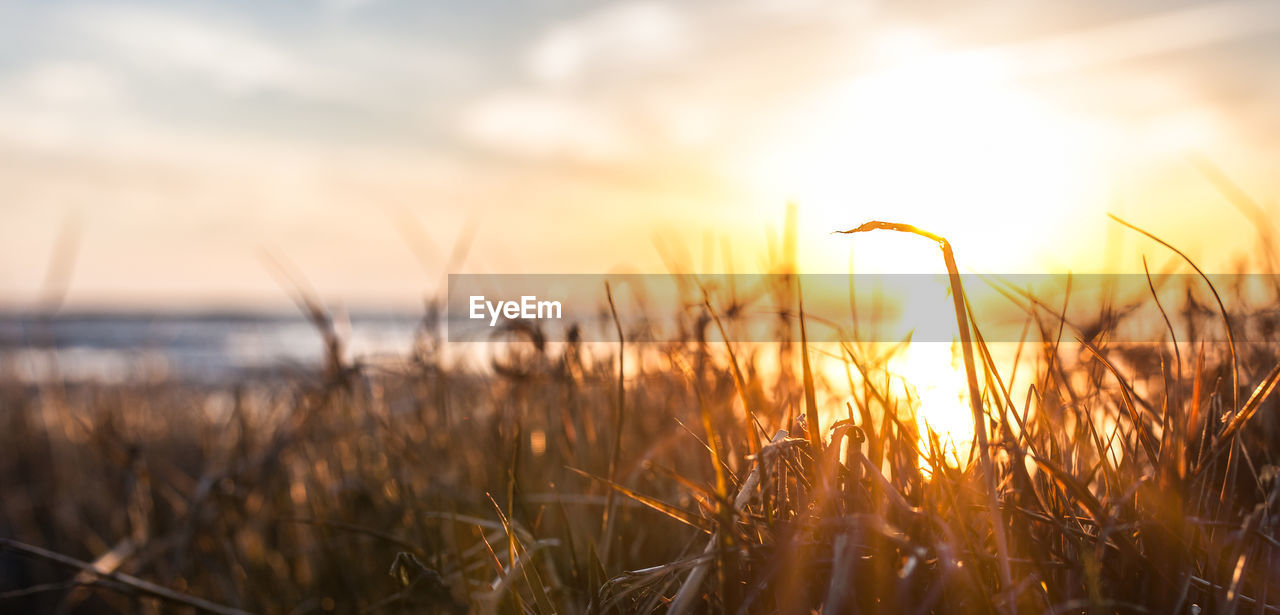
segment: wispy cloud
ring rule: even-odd
[[[648,256],[645,239],[627,245],[640,226],[695,226],[728,219],[753,229],[775,214],[780,196],[755,188],[778,173],[779,141],[809,134],[822,141],[877,99],[875,80],[923,67],[922,75],[973,74],[967,67],[992,67],[983,79],[1002,81],[1080,115],[1150,127],[1156,141],[1206,140],[1233,121],[1259,152],[1277,152],[1275,47],[1266,45],[1280,30],[1274,3],[1259,0],[1136,6],[1062,4],[1051,10],[1008,5],[987,12],[937,4],[797,0],[623,1],[445,5],[404,0],[318,0],[312,3],[17,2],[0,7],[0,186],[6,190],[0,261],[20,261],[69,208],[90,207],[101,213],[86,218],[87,253],[99,257],[99,285],[129,278],[131,268],[104,253],[136,254],[177,242],[191,250],[193,262],[215,263],[231,249],[219,242],[273,242],[307,266],[336,270],[329,249],[371,208],[408,203],[434,224],[453,229],[466,217],[498,212],[515,230],[491,227],[477,239],[478,250],[502,242],[507,253],[542,253],[548,267],[611,265],[621,244],[631,259]],[[860,118],[858,125],[929,127],[953,115],[933,113],[963,87],[936,80],[911,90],[926,93],[922,100],[881,105],[894,121]],[[593,237],[553,254],[539,249],[536,228],[552,217],[592,224]],[[350,234],[350,251],[394,258],[372,225]],[[815,161],[800,156],[790,166],[828,164],[852,184],[861,181],[846,160]],[[10,267],[0,287],[21,289],[39,281]],[[599,203],[632,203],[634,211],[589,218]],[[147,279],[159,290],[173,285],[171,271]],[[908,113],[932,114],[932,122],[913,122]]]
[[[659,68],[687,56],[693,43],[685,11],[668,4],[650,1],[632,1],[604,7],[585,16],[555,24],[541,36],[527,54],[528,70],[537,81],[553,84],[581,84],[589,80],[607,80],[619,74],[632,75],[647,68]]]
[[[306,60],[271,42],[269,38],[244,24],[221,22],[216,18],[125,6],[80,8],[69,16],[75,29],[92,40],[100,43],[134,69],[151,72],[157,78],[194,78],[232,94],[251,94],[256,91],[276,89],[312,93],[318,87],[318,73]]]
[[[470,105],[461,117],[461,128],[465,136],[495,151],[551,159],[560,157],[592,162],[616,162],[630,157],[632,142],[626,124],[606,107],[575,98],[537,91],[517,91],[490,95]]]

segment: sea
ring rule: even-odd
[[[325,357],[321,333],[302,314],[271,312],[174,313],[170,312],[69,312],[48,316],[0,313],[0,371],[20,381],[36,384],[48,381],[118,383],[132,381],[177,380],[208,384],[223,384],[247,377],[288,369],[307,370],[321,366]],[[371,363],[401,359],[409,355],[423,327],[423,315],[405,312],[357,312],[334,318],[334,327],[344,342],[345,359]]]

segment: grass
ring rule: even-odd
[[[618,345],[536,344],[519,362],[480,370],[449,361],[430,321],[413,354],[393,368],[346,363],[328,318],[313,302],[303,304],[330,349],[325,370],[222,391],[176,382],[107,385],[2,381],[0,420],[0,609],[8,612],[669,613],[1280,613],[1276,399],[1280,362],[1276,343],[1109,344],[1114,309],[1098,305],[1098,322],[1064,324],[1028,300],[1028,320],[1041,341],[1022,345],[1021,389],[998,366],[952,275],[975,428],[974,454],[947,462],[945,434],[921,438],[914,398],[888,383],[889,355],[851,338],[832,353],[808,345],[800,288],[770,289],[787,327],[799,323],[802,342],[735,346],[710,340],[736,326],[741,310],[706,297],[698,327],[708,342],[637,345],[614,313]],[[1226,319],[1237,328],[1266,315],[1226,298],[1220,313],[1186,310],[1186,319]],[[851,375],[834,383],[813,362],[838,362]],[[920,230],[881,222],[861,229]],[[954,275],[950,245],[939,240]]]

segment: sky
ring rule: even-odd
[[[19,310],[53,298],[69,307],[182,308],[287,306],[281,268],[329,301],[358,307],[418,306],[449,271],[484,273],[661,272],[672,266],[753,272],[765,270],[790,201],[797,204],[801,270],[843,273],[852,259],[860,271],[937,270],[936,251],[909,238],[832,236],[830,232],[875,218],[912,223],[951,238],[963,269],[992,272],[1141,270],[1140,256],[1169,257],[1106,219],[1109,211],[1157,233],[1208,265],[1223,270],[1259,251],[1251,218],[1273,214],[1280,191],[1280,5],[1270,1],[1184,2],[827,2],[823,0],[426,2],[335,0],[279,2],[100,2],[8,0],[0,8],[0,303]],[[1240,210],[1204,175],[1210,165],[1256,202]]]

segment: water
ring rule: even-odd
[[[227,382],[251,374],[281,368],[311,368],[323,362],[323,343],[317,330],[301,315],[274,313],[230,313],[196,314],[133,312],[59,314],[48,321],[20,315],[0,315],[0,368],[26,382],[40,382],[54,377],[69,381],[123,382],[133,380],[177,379],[212,383]],[[407,313],[355,313],[334,322],[346,345],[346,358],[373,362],[407,355],[421,326],[421,315]]]

